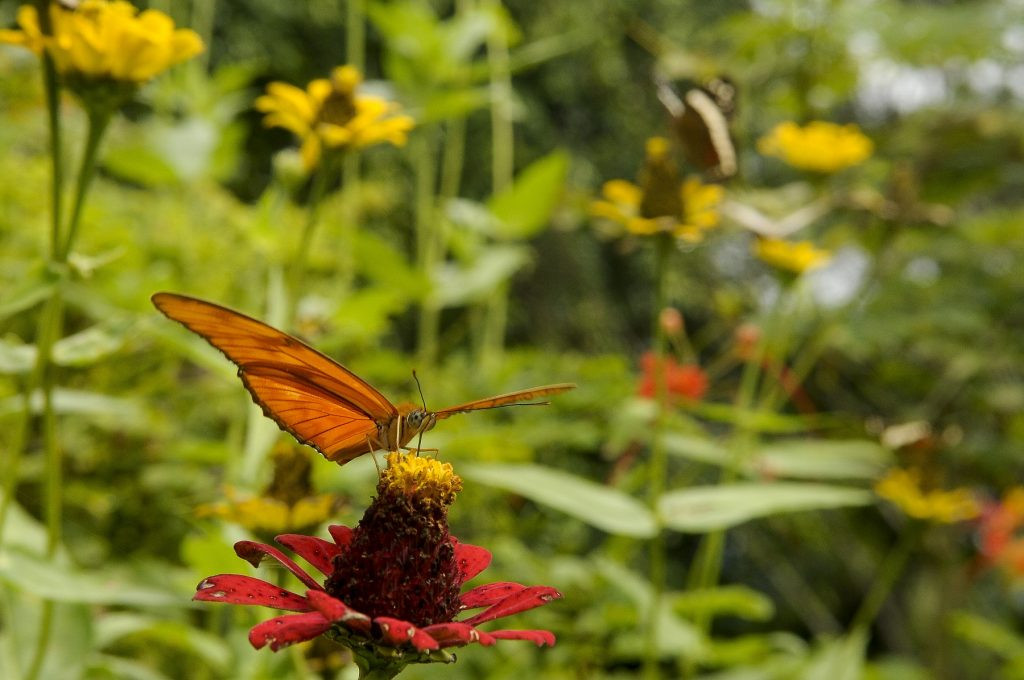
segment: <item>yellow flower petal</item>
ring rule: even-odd
[[[759,238],[754,243],[755,254],[766,263],[779,268],[797,273],[801,273],[823,265],[831,258],[829,251],[817,249],[810,241],[791,242],[781,239]]]
[[[842,126],[823,121],[814,121],[801,128],[792,121],[781,123],[759,140],[757,146],[760,153],[778,157],[793,167],[824,173],[832,173],[860,163],[867,159],[873,151],[873,143],[853,124]]]

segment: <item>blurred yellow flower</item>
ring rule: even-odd
[[[309,83],[305,90],[283,82],[273,82],[268,85],[266,94],[256,99],[255,108],[265,114],[264,125],[268,127],[282,127],[295,133],[301,141],[301,155],[308,170],[318,165],[323,149],[359,148],[380,143],[390,143],[397,146],[405,145],[408,131],[414,126],[413,118],[397,113],[399,104],[374,96],[357,94],[356,89],[363,78],[356,68],[347,65],[334,68],[329,79],[317,79]]]
[[[101,80],[137,85],[149,80],[173,65],[188,59],[203,51],[202,41],[194,31],[187,29],[176,29],[171,18],[158,10],[146,10],[140,13],[136,7],[123,0],[83,0],[74,10],[55,3],[50,4],[53,36],[43,36],[40,30],[38,14],[33,6],[22,6],[18,13],[19,30],[0,31],[0,42],[21,45],[37,53],[47,48],[59,73],[72,80],[94,81]]]
[[[802,128],[792,121],[779,123],[770,133],[759,140],[757,146],[760,153],[778,157],[793,167],[824,173],[832,173],[860,163],[869,157],[873,150],[873,144],[854,123],[843,126],[823,121],[812,121]]]
[[[272,536],[281,533],[302,532],[314,529],[327,520],[336,512],[341,504],[340,499],[332,494],[315,494],[312,489],[310,456],[304,448],[293,443],[283,443],[274,448],[272,455],[274,470],[272,481],[260,496],[243,498],[232,488],[225,489],[226,501],[200,506],[196,512],[199,517],[217,517],[242,526],[256,533]]]
[[[592,201],[589,211],[593,216],[623,225],[631,234],[650,235],[661,233],[670,233],[677,238],[693,243],[701,241],[707,231],[717,226],[719,222],[718,208],[725,190],[719,185],[705,185],[697,177],[689,177],[680,184],[675,167],[668,157],[668,141],[658,136],[647,141],[647,159],[641,179],[643,187],[624,180],[610,180],[602,186],[602,198]]]
[[[755,240],[754,248],[755,254],[762,260],[775,267],[797,273],[802,273],[806,271],[823,265],[830,259],[831,255],[829,251],[816,248],[810,241],[791,242],[781,239],[759,238]]]
[[[980,514],[980,505],[969,490],[965,488],[958,488],[950,490],[935,490],[925,491],[921,488],[920,471],[895,468],[875,484],[875,491],[877,495],[893,503],[909,516],[919,519],[928,520],[944,523],[953,523],[974,518]]]

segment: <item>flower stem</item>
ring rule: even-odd
[[[434,132],[434,127],[423,127],[411,141],[410,148],[415,178],[415,212],[417,267],[428,280],[432,280],[439,262],[443,256],[443,237],[434,213],[435,169],[432,151]],[[431,292],[421,303],[418,333],[418,360],[424,371],[433,366],[439,357],[440,309]]]
[[[299,243],[293,260],[291,264],[288,289],[289,307],[286,311],[285,318],[290,321],[292,310],[300,295],[300,290],[304,284],[306,273],[308,256],[319,219],[321,206],[329,184],[330,176],[336,167],[332,154],[325,152],[320,164],[314,172],[307,202],[306,218],[302,230]]]
[[[899,541],[886,557],[861,604],[854,616],[850,627],[851,632],[866,631],[877,616],[906,565],[923,531],[924,523],[914,520],[912,525],[902,533]]]
[[[66,237],[57,250],[56,261],[62,264],[66,262],[76,239],[80,223],[82,211],[87,193],[94,175],[99,144],[112,117],[111,112],[107,111],[89,113],[89,122],[87,138],[78,176]]]
[[[658,506],[665,489],[667,469],[667,452],[664,442],[664,433],[668,408],[667,377],[665,371],[666,334],[660,320],[661,311],[667,304],[667,279],[668,265],[673,245],[672,236],[662,233],[656,240],[656,260],[655,305],[653,313],[653,328],[655,369],[654,373],[657,411],[651,434],[651,459],[649,469],[649,503],[658,522],[657,531],[649,546],[651,597],[647,617],[644,663],[644,676],[651,680],[659,677],[658,623],[662,600],[666,585],[666,546],[664,532],[661,527]]]
[[[45,50],[42,55],[42,71],[47,110],[51,163],[51,220],[49,245],[51,262],[56,259],[60,238],[61,217],[63,210],[63,168],[62,139],[60,123],[60,103],[56,69],[52,57]],[[20,421],[16,427],[14,439],[9,458],[5,463],[3,497],[0,501],[0,546],[3,546],[3,536],[8,511],[16,490],[18,473],[32,415],[31,398],[42,382],[41,372],[47,364],[42,361],[43,354],[37,354],[36,363],[25,387],[25,407]],[[52,35],[52,30],[49,3],[45,0],[37,0],[35,4],[41,32],[45,35]],[[44,310],[38,323],[37,346],[47,315]]]
[[[496,196],[513,182],[514,168],[514,130],[512,106],[512,89],[508,38],[500,25],[489,33],[487,44],[487,56],[490,82],[491,112],[492,192]],[[494,365],[499,361],[503,351],[507,324],[509,286],[507,280],[497,287],[487,304],[484,324],[481,362],[485,367]],[[500,8],[500,0],[487,0],[485,7],[495,10],[495,16]]]

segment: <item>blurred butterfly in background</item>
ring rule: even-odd
[[[536,387],[469,402],[437,411],[409,406],[397,407],[373,387],[338,363],[293,337],[245,315],[213,303],[181,295],[163,292],[152,296],[153,303],[162,313],[201,336],[238,366],[238,375],[254,400],[267,416],[302,443],[310,445],[330,460],[340,465],[372,450],[397,450],[404,447],[416,436],[433,428],[436,421],[460,413],[525,403],[546,404],[530,400],[571,390],[575,384],[565,383]]]
[[[729,130],[729,122],[736,108],[736,87],[728,78],[720,77],[711,79],[702,86],[689,87],[681,97],[666,79],[656,75],[655,80],[658,98],[671,116],[673,129],[689,162],[712,179],[721,180],[729,178],[736,174],[738,167],[736,149]]]

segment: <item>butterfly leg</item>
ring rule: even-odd
[[[370,455],[373,461],[379,477],[381,473],[381,467],[375,453],[374,445],[371,441],[369,436],[367,436],[366,439]]]

